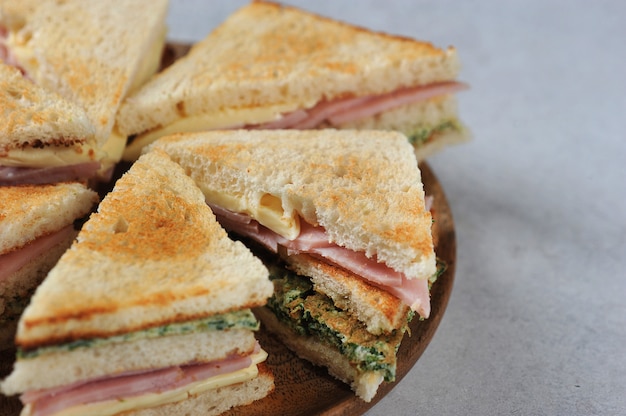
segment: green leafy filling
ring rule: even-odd
[[[268,306],[280,320],[302,336],[312,336],[327,344],[337,348],[339,352],[349,360],[351,364],[361,372],[382,371],[386,381],[394,381],[396,371],[396,353],[408,325],[409,320],[412,314],[407,314],[407,325],[400,330],[393,331],[390,335],[374,335],[368,332],[363,324],[351,315],[335,306],[331,299],[314,291],[310,281],[287,270],[280,268],[271,268],[270,275],[275,287],[274,294],[268,302]]]
[[[438,134],[445,132],[446,130],[459,131],[462,129],[458,121],[454,120],[448,120],[436,126],[427,126],[419,128],[412,132],[408,137],[410,143],[415,146],[419,146],[423,145],[428,142],[431,138]]]
[[[231,329],[247,329],[255,331],[259,329],[259,323],[249,308],[245,310],[216,315],[211,317],[180,323],[174,323],[142,330],[104,338],[96,338],[76,340],[65,344],[43,347],[33,350],[25,351],[20,349],[17,353],[18,358],[24,359],[33,358],[45,353],[64,351],[70,351],[80,348],[86,348],[149,338],[154,338],[173,335],[181,335],[199,332],[216,331]]]

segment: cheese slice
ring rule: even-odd
[[[206,202],[210,205],[215,205],[235,213],[239,213],[248,215],[266,227],[289,240],[294,240],[300,233],[300,220],[297,212],[288,213],[283,209],[281,199],[271,194],[264,194],[254,201],[250,201],[242,195],[229,194],[209,189],[201,184],[198,185],[204,194]]]
[[[100,158],[100,152],[93,146],[85,142],[84,144],[70,147],[60,146],[49,146],[38,148],[11,149],[2,157],[1,164],[3,166],[39,168],[64,166],[96,161]]]
[[[170,134],[211,130],[238,128],[243,126],[261,124],[275,121],[281,118],[282,114],[286,114],[296,110],[300,107],[293,104],[283,104],[260,107],[238,108],[230,108],[217,111],[210,113],[185,116],[165,126],[159,127],[138,135],[134,139],[125,150],[123,159],[127,161],[134,161],[140,156],[142,148],[150,144],[159,138]],[[305,107],[313,106],[314,102]]]
[[[257,365],[266,360],[268,353],[262,350],[252,356],[252,363],[249,367],[227,374],[218,375],[205,380],[198,381],[176,389],[159,393],[150,393],[133,397],[123,398],[90,404],[74,406],[63,410],[55,414],[55,416],[110,416],[129,411],[160,406],[166,404],[178,402],[211,390],[244,382],[254,379],[258,374]],[[27,416],[32,414],[32,405],[28,404],[21,415]]]

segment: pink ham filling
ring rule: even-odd
[[[82,383],[42,390],[26,392],[20,398],[23,404],[31,404],[33,409],[32,416],[48,416],[67,408],[79,405],[90,404],[111,400],[118,400],[150,393],[159,393],[172,390],[219,375],[231,373],[249,367],[252,363],[251,356],[232,356],[220,361],[203,364],[184,365],[144,372],[131,372],[111,377],[106,377]],[[258,352],[260,348],[258,344],[254,352]]]
[[[468,88],[466,84],[455,81],[446,81],[423,86],[402,88],[392,92],[375,96],[353,97],[320,102],[310,109],[306,110],[298,110],[284,115],[278,120],[254,126],[259,129],[309,129],[317,127],[324,122],[328,122],[332,126],[336,126],[379,114],[397,107],[422,101],[439,96],[455,93]]]
[[[72,225],[68,225],[61,230],[39,238],[20,248],[1,255],[0,256],[0,281],[2,281],[25,266],[29,262],[46,252],[56,245],[61,241],[65,240],[74,230]]]
[[[405,275],[390,268],[384,264],[377,262],[375,258],[368,258],[363,252],[355,252],[330,242],[325,230],[321,227],[316,227],[301,221],[301,233],[295,240],[289,240],[272,231],[245,214],[234,213],[220,207],[210,205],[218,220],[225,229],[253,239],[272,251],[277,253],[280,247],[285,247],[288,256],[300,253],[305,253],[323,259],[328,262],[358,275],[372,284],[396,296],[424,318],[428,317],[430,313],[430,303],[428,283],[428,279],[408,279]]]
[[[18,167],[0,166],[0,186],[10,186],[26,184],[45,184],[89,179],[95,175],[100,167],[100,162],[86,162],[78,164],[54,167],[38,168]]]

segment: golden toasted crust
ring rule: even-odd
[[[80,338],[111,335],[226,312],[265,303],[273,291],[267,270],[242,244],[231,241],[216,221],[203,196],[188,176],[161,151],[140,158],[117,183],[83,227],[74,245],[64,255],[37,292],[21,319],[17,336],[17,344],[26,349],[45,344],[58,343]]]
[[[336,348],[314,336],[308,336],[298,333],[290,327],[284,324],[267,308],[257,308],[255,312],[265,329],[278,339],[301,358],[309,361],[318,366],[326,367],[330,375],[348,384],[358,397],[368,402],[372,400],[384,378],[382,370],[372,370],[360,372],[351,364],[349,359]]]
[[[189,173],[203,191],[214,191],[241,196],[251,207],[258,206],[263,195],[269,194],[281,200],[285,216],[299,215],[308,223],[324,227],[331,241],[355,251],[363,252],[412,278],[428,278],[435,273],[435,260],[431,232],[432,216],[425,210],[423,186],[415,155],[405,136],[399,133],[379,131],[326,130],[304,131],[258,131],[230,130],[174,135],[160,139],[147,149],[163,149]]]
[[[410,308],[396,297],[384,290],[370,284],[361,278],[341,268],[329,264],[304,254],[287,256],[285,260],[296,273],[310,278],[316,291],[325,295],[332,299],[334,304],[338,307],[349,312],[366,325],[368,331],[374,334],[389,333],[406,325],[406,318]]]
[[[456,78],[459,66],[454,48],[440,49],[428,43],[371,31],[290,7],[261,1],[253,2],[237,11],[201,42],[197,43],[185,57],[154,78],[122,105],[117,119],[120,131],[126,134],[142,133],[158,126],[167,125],[181,117],[213,112],[226,109],[276,105],[289,106],[288,111],[310,107],[324,98],[330,100],[337,97],[371,95],[393,91],[403,86],[422,85]]]
[[[153,43],[161,39],[168,0],[128,0],[116,1],[114,8],[107,2],[87,2],[80,0],[64,0],[60,1],[45,1],[28,16],[24,26],[15,37],[13,46],[30,51],[32,57],[18,62],[37,83],[58,93],[68,99],[84,106],[96,128],[97,139],[101,142],[109,138],[119,104],[130,89],[141,64]]]
[[[83,109],[76,105],[63,99],[59,95],[44,89],[34,84],[23,76],[18,69],[6,65],[0,62],[0,158],[7,150],[47,146],[67,146],[80,145],[88,141],[93,141],[95,130]]]
[[[0,254],[22,247],[37,238],[59,230],[70,224],[75,220],[88,214],[99,199],[97,193],[87,188],[82,183],[61,183],[52,185],[29,185],[0,187]]]

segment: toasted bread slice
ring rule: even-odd
[[[38,166],[39,161],[20,158],[20,151],[47,148],[54,151],[71,152],[74,159],[85,161],[95,160],[95,129],[85,111],[78,105],[64,99],[54,92],[45,90],[22,76],[19,70],[0,62],[0,166]],[[47,161],[47,165],[64,162],[61,157]]]
[[[98,201],[98,195],[79,183],[64,183],[56,185],[0,187],[0,333],[0,349],[12,346],[18,319],[34,291],[65,251],[69,248],[77,233],[72,225],[75,220],[87,215]]]
[[[267,270],[242,244],[230,240],[205,203],[203,195],[181,168],[162,152],[154,152],[135,163],[102,201],[97,212],[84,225],[74,245],[67,251],[36,292],[19,323],[16,344],[24,350],[86,338],[104,337],[264,304],[272,292]]]
[[[73,223],[73,221],[86,215],[98,201],[98,195],[80,183],[63,183],[54,185],[0,187],[0,255],[22,247],[39,237],[55,232]]]
[[[368,331],[373,334],[389,333],[406,325],[406,319],[409,309],[400,299],[381,289],[368,283],[363,279],[343,269],[304,254],[300,254],[287,257],[286,261],[291,269],[300,275],[308,277],[313,284],[314,290],[329,297],[337,307],[347,311],[366,325]]]
[[[96,137],[104,162],[107,166],[118,161],[126,139],[117,136],[114,130],[115,115],[123,98],[155,72],[159,64],[165,36],[165,20],[168,4],[168,0],[118,0],[113,8],[108,2],[86,2],[81,0],[41,1],[31,12],[14,12],[9,16],[21,16],[22,23],[13,25],[15,30],[10,31],[6,44],[14,64],[23,69],[27,76],[39,84],[84,107],[90,119],[96,128]]]
[[[321,130],[298,131],[286,130],[249,131],[236,130],[172,135],[161,139],[147,149],[162,149],[184,168],[203,191],[208,202],[236,211],[251,214],[270,208],[283,222],[296,223],[301,220],[324,228],[330,241],[354,251],[363,252],[412,279],[428,279],[437,272],[431,232],[432,217],[425,209],[423,185],[414,153],[405,136],[399,133],[379,131]]]
[[[143,371],[194,362],[207,362],[224,359],[229,355],[248,355],[254,350],[256,342],[253,331],[240,329],[221,332],[217,335],[214,331],[164,336],[154,338],[132,339],[124,342],[112,343],[85,348],[61,349],[26,359],[18,359],[15,364],[13,373],[2,383],[2,391],[9,395],[31,390],[43,389],[91,380],[121,372],[136,371]]]
[[[264,363],[258,365],[259,374],[254,379],[244,382],[208,391],[179,402],[130,412],[129,414],[135,416],[159,416],[182,415],[193,415],[214,416],[222,414],[230,409],[234,407],[247,405],[257,400],[264,398],[274,390],[274,378],[270,370]]]
[[[20,249],[0,256],[0,351],[14,346],[13,342],[19,318],[36,288],[42,281],[61,256],[71,245],[78,232],[71,225],[56,234],[38,239],[27,246],[27,253],[17,253]],[[18,266],[11,264],[15,259],[19,260]],[[6,266],[10,268],[7,273]]]
[[[161,135],[182,132],[257,125],[276,120],[291,112],[314,107],[318,103],[349,97],[377,96],[410,87],[424,86],[454,80],[458,74],[460,66],[455,48],[440,49],[429,43],[372,31],[306,12],[296,8],[263,1],[254,1],[236,12],[204,39],[193,46],[188,54],[152,79],[122,105],[117,120],[120,132],[126,135],[140,134],[128,148],[124,157],[128,160],[138,157],[141,148]],[[401,131],[408,133],[421,122],[414,118],[404,122]],[[390,126],[378,123],[385,130]]]
[[[299,357],[319,366],[325,367],[332,376],[349,385],[358,397],[367,402],[373,399],[385,378],[384,371],[380,370],[359,371],[351,361],[337,349],[314,336],[300,334],[288,326],[279,321],[275,314],[264,306],[255,310],[265,328],[273,334]]]

